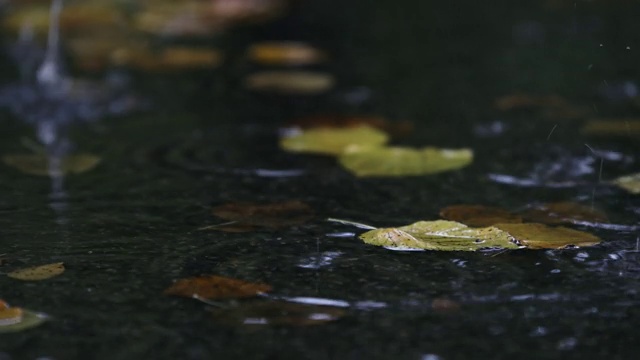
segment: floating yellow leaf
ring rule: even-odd
[[[334,129],[328,128],[320,128],[305,130],[300,132],[283,138],[280,143],[281,148],[288,151],[293,152],[315,153],[333,155],[338,155],[344,152],[348,147],[357,146],[362,146],[366,147],[384,145],[388,140],[388,136],[383,132],[368,126],[357,126],[359,127]]]
[[[490,226],[497,223],[522,223],[522,218],[507,211],[501,208],[478,205],[453,205],[443,208],[440,212],[440,216],[447,220],[456,221],[472,227]]]
[[[219,276],[211,275],[205,275],[205,276],[186,278],[178,280],[163,292],[167,295],[181,296],[190,298],[197,297],[210,300],[215,299],[227,299],[252,297],[271,291],[271,286],[266,284],[256,283],[251,283],[241,280]]]
[[[256,302],[246,303],[234,308],[228,309],[216,309],[212,310],[213,317],[216,321],[226,325],[235,326],[303,326],[318,325],[338,320],[347,314],[344,308],[331,306],[309,305],[280,301],[270,301],[268,302]]]
[[[608,136],[631,137],[640,137],[640,119],[634,118],[628,119],[593,119],[588,121],[581,130],[583,134],[591,135]]]
[[[339,156],[339,163],[358,177],[375,176],[403,176],[432,174],[459,169],[470,164],[473,159],[473,152],[469,149],[440,149],[432,147],[427,147],[420,149],[415,149],[399,147],[352,147]]]
[[[435,221],[420,221],[410,225],[396,228],[384,228],[371,230],[360,235],[360,239],[369,244],[407,250],[416,249],[448,251],[475,251],[485,248],[519,249],[520,247],[510,234],[496,227],[472,228],[458,222],[442,220]]]
[[[509,233],[523,245],[530,249],[557,249],[575,246],[580,247],[596,245],[601,241],[598,237],[588,233],[563,227],[552,227],[541,224],[533,223],[523,223],[521,224],[495,224],[494,226]]]
[[[17,154],[13,155],[3,155],[2,161],[9,166],[17,169],[24,173],[33,175],[46,176],[50,176],[49,163],[49,158],[44,154]],[[75,154],[64,157],[61,162],[59,169],[51,169],[59,171],[61,175],[72,174],[77,174],[89,171],[97,166],[101,160],[99,157],[89,154]]]
[[[31,267],[15,270],[7,274],[7,276],[16,279],[26,281],[37,281],[51,278],[57,276],[61,274],[66,270],[62,262],[44,265]]]
[[[637,173],[629,175],[620,177],[611,182],[616,185],[633,194],[640,194],[640,173]]]
[[[141,48],[123,48],[113,53],[112,61],[120,65],[126,65],[146,71],[173,71],[214,68],[220,65],[223,60],[223,56],[221,52],[214,49],[200,48],[181,46],[169,47],[158,52],[154,52],[149,49]]]
[[[248,57],[258,63],[269,65],[305,65],[318,63],[326,60],[326,55],[321,51],[308,44],[300,42],[265,42],[252,45],[248,50]]]
[[[6,333],[22,331],[39,325],[47,319],[46,315],[40,313],[36,313],[17,307],[10,307],[7,303],[0,299],[0,333]]]
[[[333,75],[327,73],[304,71],[266,71],[256,73],[249,75],[245,78],[245,85],[248,89],[255,90],[288,94],[294,94],[309,95],[322,93],[332,88],[335,82]]]

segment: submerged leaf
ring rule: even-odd
[[[262,227],[274,229],[301,224],[313,218],[314,212],[312,208],[301,201],[294,200],[285,202],[268,204],[246,203],[230,203],[212,208],[212,213],[216,216],[233,222],[214,226],[209,228],[232,232],[252,231],[258,227]]]
[[[607,136],[632,137],[640,137],[640,119],[634,118],[629,119],[593,119],[588,121],[581,130],[584,134],[590,135]]]
[[[432,147],[426,147],[422,149],[415,149],[399,147],[379,147],[375,148],[365,147],[357,147],[346,150],[339,158],[339,163],[358,177],[375,176],[406,176],[432,174],[459,169],[470,164],[473,159],[473,152],[469,149],[440,149]]]
[[[49,171],[50,159],[44,154],[17,154],[13,155],[4,155],[1,160],[8,166],[15,168],[24,173],[32,175],[47,176],[54,173]],[[86,172],[94,168],[100,163],[101,159],[95,155],[87,154],[75,154],[64,157],[61,162],[59,169],[52,168],[51,171],[59,171],[61,175],[76,174]]]
[[[475,251],[485,248],[519,249],[518,245],[510,234],[495,227],[475,228],[470,228],[463,224],[457,222],[442,220],[435,221],[420,221],[410,225],[396,228],[384,228],[369,231],[358,236],[367,244],[402,249],[417,249],[447,251]]]
[[[524,223],[522,224],[495,224],[494,226],[509,233],[523,245],[530,249],[559,249],[569,247],[582,247],[596,245],[601,241],[597,236],[584,232],[563,227],[552,227],[541,224],[533,223]]]
[[[331,74],[325,73],[305,71],[266,71],[252,74],[245,78],[245,86],[249,89],[253,90],[277,92],[277,93],[309,95],[321,93],[326,91],[333,87],[335,80]]]
[[[314,64],[322,62],[326,59],[326,55],[321,50],[317,49],[310,45],[300,42],[284,42],[267,42],[251,45],[248,51],[249,58],[255,62],[267,65],[305,65]]]
[[[39,325],[47,319],[46,315],[40,313],[36,313],[17,307],[10,307],[7,303],[0,299],[0,333],[4,333],[17,332],[31,328]]]
[[[359,127],[334,129],[326,128],[321,128],[305,130],[293,135],[285,137],[281,140],[280,145],[284,150],[292,152],[313,153],[332,155],[338,155],[344,152],[347,148],[355,146],[364,147],[384,145],[388,140],[388,136],[383,132],[368,126],[357,126]]]
[[[528,221],[549,224],[573,224],[585,222],[596,223],[609,222],[606,214],[589,206],[571,202],[557,202],[538,205],[537,207],[525,211],[522,215]]]
[[[630,193],[635,194],[640,194],[640,173],[636,173],[629,175],[620,177],[612,181],[612,183],[622,188]]]
[[[192,298],[197,297],[210,300],[217,299],[225,299],[244,298],[253,297],[271,291],[272,287],[270,285],[259,283],[251,283],[236,279],[213,275],[205,275],[205,276],[186,278],[178,280],[163,292],[166,295],[172,295]]]
[[[511,213],[501,208],[478,205],[454,205],[443,208],[440,212],[440,216],[447,220],[455,221],[474,227],[490,226],[497,223],[521,223],[523,219],[519,216]]]
[[[307,305],[282,301],[270,301],[268,302],[257,302],[245,303],[230,309],[213,309],[212,313],[215,320],[226,325],[235,326],[305,326],[318,325],[338,320],[347,314],[343,308],[331,306]]]
[[[8,277],[20,280],[27,281],[36,281],[48,279],[57,276],[61,274],[66,270],[62,262],[49,264],[25,268],[20,269],[12,271],[7,274]]]

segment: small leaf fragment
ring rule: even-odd
[[[338,320],[346,315],[346,311],[343,308],[331,306],[307,305],[282,301],[270,301],[266,302],[254,302],[241,304],[237,307],[229,309],[216,309],[212,310],[212,314],[215,320],[220,323],[231,326],[308,326],[324,324]]]
[[[440,214],[441,217],[447,220],[456,221],[472,227],[477,227],[490,226],[497,223],[521,223],[522,219],[520,216],[513,214],[506,210],[499,208],[480,205],[452,205],[441,209]]]
[[[49,158],[44,154],[12,154],[2,156],[2,161],[8,166],[15,168],[24,173],[32,175],[44,176],[48,176],[52,173],[49,168]],[[78,174],[86,172],[93,169],[100,163],[101,159],[95,155],[87,154],[75,154],[64,157],[61,162],[59,169],[50,169],[54,171],[59,171],[59,175]]]
[[[7,274],[8,277],[20,280],[27,281],[38,281],[48,279],[57,276],[61,274],[65,271],[64,263],[60,262],[43,265],[25,268],[20,269],[12,271]]]
[[[185,278],[178,280],[163,292],[166,295],[172,295],[192,298],[196,296],[207,300],[222,299],[232,299],[253,297],[271,291],[272,287],[270,285],[259,283],[252,283],[237,279],[213,275],[203,275],[205,276]]]
[[[304,71],[268,71],[260,72],[248,75],[245,79],[245,87],[252,90],[290,94],[311,95],[325,92],[334,86],[335,82],[333,75],[327,73]]]
[[[406,226],[395,228],[384,228],[368,231],[359,236],[364,242],[373,245],[402,249],[417,249],[447,251],[475,251],[485,248],[519,249],[520,247],[509,233],[495,227],[475,228],[470,228],[463,224],[453,221],[438,220],[434,221],[420,221]]]
[[[596,245],[602,241],[595,235],[580,231],[563,227],[552,227],[536,223],[523,223],[521,224],[495,224],[494,226],[509,233],[518,241],[523,245],[530,249],[560,249],[570,247],[583,247]]]
[[[320,128],[305,130],[295,134],[283,138],[280,143],[281,148],[287,151],[305,153],[312,153],[332,155],[338,155],[344,152],[347,148],[356,146],[371,147],[379,146],[385,144],[388,140],[388,136],[383,132],[368,126],[358,126],[351,128],[340,128],[336,129],[326,128]]]
[[[469,149],[442,149],[431,147],[427,147],[420,149],[415,149],[400,147],[352,147],[339,156],[339,161],[341,165],[358,177],[379,176],[411,176],[432,174],[460,169],[470,164],[473,160],[473,152]]]
[[[628,175],[620,177],[612,181],[613,184],[616,185],[632,194],[640,194],[640,173],[636,173],[634,174]]]

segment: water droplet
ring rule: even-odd
[[[572,337],[571,337],[560,340],[557,345],[557,349],[563,351],[572,350],[576,346],[578,342],[576,338]]]
[[[557,273],[561,273],[561,270],[559,269],[554,269],[550,271],[550,273],[557,274]]]

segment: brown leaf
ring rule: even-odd
[[[324,52],[308,44],[301,42],[286,42],[264,42],[251,45],[248,50],[248,57],[255,62],[267,65],[303,65],[316,64],[325,61],[327,57]]]
[[[274,229],[301,224],[311,219],[314,215],[313,209],[301,201],[294,200],[278,203],[264,204],[250,203],[246,202],[232,203],[214,207],[212,211],[214,215],[226,220],[235,221],[239,224],[229,224],[235,227],[240,226],[253,226],[264,227]]]
[[[549,107],[567,107],[567,101],[563,98],[557,95],[539,96],[523,94],[516,94],[514,95],[508,95],[497,98],[494,104],[497,109],[503,111],[508,111],[520,109],[525,109]]]
[[[166,295],[172,295],[192,298],[197,296],[201,298],[210,300],[217,299],[229,299],[253,297],[263,293],[269,292],[273,288],[269,285],[260,283],[252,283],[241,280],[213,275],[203,275],[205,276],[186,278],[178,280],[163,292]]]
[[[558,249],[575,246],[580,247],[596,245],[601,241],[598,237],[588,233],[563,227],[550,227],[542,224],[534,223],[510,224],[494,224],[494,226],[507,232],[523,245],[530,249]]]
[[[254,302],[242,304],[236,308],[228,309],[216,309],[212,310],[213,317],[218,322],[231,326],[305,326],[318,325],[338,320],[346,315],[346,311],[340,307],[313,305],[307,305],[282,301],[269,301],[267,302]]]
[[[460,305],[458,302],[445,298],[434,298],[431,304],[431,308],[436,312],[441,313],[447,313],[456,312],[460,310]]]
[[[607,215],[603,212],[595,209],[589,206],[571,202],[559,202],[553,203],[542,204],[526,211],[521,214],[528,221],[553,225],[562,224],[573,224],[585,222],[594,223],[604,223],[609,221]]]
[[[61,274],[65,271],[64,263],[59,262],[50,264],[25,268],[15,270],[7,274],[7,276],[16,279],[26,281],[36,281],[48,279],[57,276]]]
[[[511,213],[501,208],[478,205],[453,205],[443,208],[440,212],[440,216],[445,219],[459,222],[471,227],[483,227],[490,226],[497,223],[521,223],[523,219],[519,216]]]

